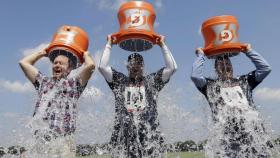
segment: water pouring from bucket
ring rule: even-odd
[[[265,124],[253,101],[253,91],[265,78],[269,74],[271,70],[270,66],[262,56],[253,49],[250,44],[242,44],[237,41],[237,29],[238,27],[236,19],[232,16],[219,16],[210,19],[203,23],[202,29],[205,40],[205,47],[197,49],[196,53],[197,57],[193,65],[192,74],[191,78],[200,92],[206,97],[211,110],[211,116],[209,126],[209,135],[207,144],[205,149],[207,158],[221,157],[236,158],[241,158],[246,157],[250,158],[261,157],[270,157],[274,151],[269,133],[265,128]],[[242,51],[252,62],[255,66],[255,70],[248,73],[240,75],[236,77],[233,74],[233,66],[231,61],[231,57],[237,54]],[[207,76],[204,73],[204,65],[207,58],[214,61],[215,77]]]
[[[53,158],[60,157],[74,158],[76,154],[75,149],[75,141],[74,137],[76,129],[77,109],[79,98],[84,90],[95,68],[94,62],[87,50],[88,46],[88,38],[86,33],[80,28],[73,26],[62,26],[55,34],[50,46],[44,50],[33,53],[24,57],[19,63],[24,73],[34,86],[38,95],[36,100],[36,104],[32,119],[28,125],[31,129],[33,139],[27,142],[27,157],[34,158],[43,157],[41,158],[49,157]],[[52,62],[52,76],[47,76],[39,71],[34,64],[44,57],[49,57]],[[79,72],[75,75],[70,76],[70,72],[82,63],[84,63]]]
[[[119,32],[112,35],[114,44],[118,44],[122,49],[133,52],[138,52],[145,51],[152,48],[154,44],[158,44],[160,39],[159,35],[155,34],[153,26],[156,17],[154,9],[152,5],[146,2],[142,1],[131,1],[126,3],[125,3],[119,8],[118,15],[118,19],[120,24],[120,28]]]
[[[130,28],[124,32],[123,36],[109,35],[101,59],[100,58],[99,70],[114,94],[115,98],[115,119],[110,143],[110,154],[114,157],[162,157],[165,152],[163,135],[161,134],[160,129],[158,115],[157,102],[158,94],[167,83],[176,70],[177,69],[177,65],[167,45],[166,45],[164,36],[159,36],[158,44],[161,48],[162,54],[166,65],[154,73],[147,74],[144,70],[145,66],[143,56],[138,53],[133,53],[128,56],[126,64],[128,75],[118,71],[110,66],[109,62],[112,46],[118,43],[118,41],[122,42],[126,41],[124,49],[135,52],[146,50],[148,44],[140,45],[140,42],[144,40],[151,40],[149,48],[151,48],[152,44],[156,40],[145,34],[145,30],[135,29]],[[137,1],[132,1],[127,3],[136,5],[136,7],[141,7],[143,5],[148,3]],[[145,13],[148,11],[137,8],[135,9],[127,9],[131,12],[136,10],[139,13]],[[120,42],[119,46],[123,46]]]

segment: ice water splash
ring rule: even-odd
[[[74,136],[73,134],[76,120],[76,116],[77,110],[76,108],[77,100],[69,96],[73,93],[74,95],[74,92],[68,89],[72,87],[56,86],[44,86],[44,91],[48,95],[42,95],[38,104],[36,108],[36,112],[31,120],[28,125],[30,129],[30,135],[32,135],[32,138],[27,140],[25,145],[25,149],[27,150],[24,154],[28,158],[49,158],[74,157],[76,153],[75,150],[76,146]],[[54,84],[62,85],[66,85],[68,82],[64,80],[60,80]],[[47,83],[51,85],[55,83]],[[68,88],[66,91],[65,88]]]
[[[114,98],[111,92],[105,94],[89,86],[84,92],[84,96],[80,98],[79,112],[78,126],[76,132],[77,138],[77,144],[88,144],[92,145],[97,144],[107,143],[110,139],[113,129],[112,130],[115,113]],[[189,126],[196,118],[193,113],[183,108],[177,100],[180,100],[180,97],[184,90],[179,91],[174,87],[167,85],[160,94],[158,105],[158,109],[160,124],[160,129],[165,140],[164,144],[169,144],[177,141],[184,140],[186,135],[191,137],[194,131]],[[31,140],[30,138],[26,144],[27,153],[26,154],[28,158],[54,158],[62,156],[60,155],[65,155],[71,151],[73,147],[73,137],[60,137],[58,138],[48,137],[48,124],[41,120],[42,117],[39,115],[44,115],[44,109],[41,109],[41,113],[32,119],[30,126],[32,130],[30,134],[32,136],[37,128],[43,129],[41,133],[37,133],[38,137],[34,136]],[[98,148],[96,153],[100,155],[111,155],[122,150],[108,150],[108,148]],[[154,146],[160,146],[158,142],[149,142],[147,145],[148,148]],[[166,157],[166,153],[163,148],[155,153],[161,153],[161,157]],[[136,126],[139,124],[136,114],[133,120]],[[175,147],[169,147],[171,152],[176,152]],[[148,130],[150,130],[150,126],[146,125]],[[139,139],[138,133],[135,138]],[[174,155],[174,157],[179,157],[179,155]],[[42,103],[47,105],[47,102]],[[147,136],[151,138],[151,135]],[[68,155],[63,157],[69,157]],[[156,143],[158,144],[151,144]]]
[[[26,156],[28,158],[69,158],[74,158],[73,155],[75,156],[76,154],[76,150],[75,152],[76,145],[73,136],[59,137],[55,138],[53,137],[49,137],[45,135],[39,137],[39,136],[32,141],[31,142],[29,148],[27,149]]]
[[[171,83],[164,88],[159,96],[158,101],[158,111],[159,115],[158,117],[160,121],[160,128],[162,132],[164,138],[165,144],[165,149],[168,151],[162,155],[169,158],[180,158],[180,150],[176,144],[187,140],[192,140],[196,142],[201,141],[205,139],[205,128],[207,124],[203,122],[203,114],[201,111],[202,106],[197,106],[193,107],[192,105],[188,104],[182,104],[180,101],[184,100],[187,96],[183,95],[187,90],[184,88],[180,88],[175,86]],[[197,151],[199,150],[196,145],[195,150]]]
[[[205,148],[206,156],[208,158],[244,158],[269,157],[274,154],[272,149],[273,145],[270,137],[264,126],[264,122],[259,112],[247,101],[246,97],[239,86],[231,87],[225,87],[224,83],[219,83],[221,88],[220,89],[220,95],[224,101],[221,103],[221,98],[214,95],[208,98],[210,102],[217,103],[212,109],[212,117],[209,121],[209,132],[210,132],[207,144]]]
[[[166,87],[160,93],[158,100],[158,111],[159,115],[158,117],[160,124],[159,129],[162,133],[161,135],[164,139],[163,145],[156,141],[145,144],[147,148],[156,146],[159,150],[154,153],[155,154],[161,153],[161,157],[166,157],[167,155],[164,148],[167,148],[166,144],[171,144],[175,142],[185,140],[187,136],[191,139],[193,133],[195,129],[190,128],[190,124],[192,125],[201,123],[195,115],[194,111],[189,112],[188,110],[181,107],[179,102],[180,98],[180,94],[184,91],[183,89],[179,90],[170,85],[166,85]],[[78,144],[89,144],[93,145],[97,144],[108,143],[110,139],[111,135],[113,131],[113,125],[115,114],[115,103],[113,93],[109,92],[104,92],[99,99],[95,93],[101,93],[95,90],[93,92],[85,93],[89,95],[85,98],[82,97],[82,106],[79,112],[79,119],[78,121],[79,125],[77,131],[79,142]],[[126,157],[126,149],[120,144],[115,147],[111,148],[106,148],[98,147],[95,154],[102,155],[117,155],[120,157]],[[132,121],[135,126],[135,131],[127,131],[129,135],[135,134],[136,144],[135,146],[141,150],[142,146],[140,142],[140,134],[135,132],[139,127],[140,122],[136,113]],[[174,146],[168,146],[169,152],[177,152]],[[149,124],[144,124],[147,130],[147,133],[151,133]],[[178,154],[173,154],[172,158],[180,156]],[[195,131],[196,133],[200,133],[201,128]],[[149,134],[147,137],[151,137],[153,135]],[[139,156],[145,157],[145,155],[139,155]],[[89,88],[88,90],[94,90]]]

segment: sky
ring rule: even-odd
[[[166,36],[166,42],[172,53],[178,65],[178,69],[168,84],[160,94],[158,107],[162,130],[167,140],[172,141],[192,139],[198,141],[207,138],[207,121],[209,117],[209,106],[203,97],[197,90],[190,79],[191,67],[195,58],[194,49],[204,45],[204,41],[199,29],[203,21],[210,17],[220,15],[233,15],[237,17],[239,25],[239,41],[248,43],[266,59],[272,67],[272,72],[254,91],[254,99],[258,109],[267,123],[268,128],[273,131],[272,136],[280,136],[279,114],[280,110],[280,86],[279,82],[280,72],[276,69],[280,67],[279,43],[280,31],[280,2],[276,0],[265,1],[259,0],[236,0],[232,1],[218,0],[146,0],[154,6],[157,16],[154,27],[155,32]],[[0,5],[0,51],[1,56],[0,61],[0,135],[1,139],[0,145],[22,144],[30,135],[28,126],[34,107],[36,96],[34,89],[26,78],[18,65],[18,61],[26,55],[39,51],[47,46],[56,30],[63,25],[79,26],[88,33],[90,40],[89,50],[94,58],[97,66],[106,42],[106,35],[119,31],[119,25],[117,17],[118,7],[127,0],[50,0],[46,1],[40,0],[29,0],[25,1],[15,0],[1,0]],[[88,84],[88,88],[80,99],[77,139],[78,143],[94,143],[105,142],[109,140],[114,112],[114,100],[113,95],[100,73],[96,70]],[[165,65],[159,46],[155,45],[151,50],[142,53],[145,61],[145,70],[147,74],[156,71]],[[114,45],[109,63],[116,69],[127,74],[125,62],[129,53]],[[235,75],[246,74],[256,68],[245,55],[241,54],[232,58]],[[46,59],[42,59],[36,65],[43,73],[51,75],[50,62]],[[206,64],[210,74],[213,67],[213,61],[207,60]]]

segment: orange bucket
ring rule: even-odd
[[[120,26],[120,28],[119,32],[112,35],[112,38],[115,39],[114,43],[117,43],[123,49],[129,51],[134,51],[138,52],[147,50],[153,47],[153,44],[157,44],[159,41],[160,36],[156,34],[153,27],[156,16],[155,13],[153,6],[149,3],[142,1],[131,1],[124,3],[119,9],[118,14],[118,18]]]
[[[205,55],[211,58],[212,57],[226,53],[231,53],[231,55],[237,55],[237,52],[239,52],[243,50],[246,46],[238,41],[238,32],[239,26],[236,17],[229,15],[220,15],[222,16],[218,16],[212,17],[203,22],[201,30],[204,38],[205,44],[203,51],[204,50]]]
[[[49,46],[46,50],[51,61],[55,60],[54,59],[55,53],[59,51],[54,51],[57,50],[64,50],[69,52],[73,54],[71,55],[74,55],[79,63],[83,63],[84,62],[83,55],[85,51],[87,51],[89,43],[88,36],[86,32],[80,28],[76,26],[69,26],[65,25],[65,26],[60,27],[58,31],[54,34],[53,38]]]

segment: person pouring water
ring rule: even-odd
[[[56,49],[51,52],[52,56],[51,58],[52,64],[52,76],[48,77],[41,72],[33,65],[39,60],[50,55],[44,50],[26,56],[18,62],[26,76],[34,86],[38,94],[35,109],[31,126],[34,131],[34,135],[36,139],[34,146],[29,152],[32,156],[30,157],[46,157],[50,158],[57,157],[74,158],[76,154],[75,150],[76,146],[74,142],[74,134],[76,129],[77,109],[77,102],[88,82],[95,68],[94,62],[88,51],[83,53],[84,64],[80,69],[76,75],[69,76],[70,72],[76,68],[77,68],[77,59],[72,52],[62,49]],[[58,145],[62,142],[61,146]]]
[[[165,37],[161,36],[159,44],[160,45],[166,66],[154,73],[144,76],[144,59],[140,54],[134,53],[128,56],[127,63],[128,76],[116,70],[109,65],[109,61],[112,45],[114,38],[113,40],[110,34],[107,38],[107,43],[100,61],[99,70],[106,80],[109,86],[113,92],[115,97],[115,118],[113,131],[111,139],[112,153],[114,158],[121,157],[131,158],[134,157],[160,157],[161,147],[163,139],[159,129],[158,113],[157,108],[157,99],[159,93],[168,82],[171,76],[175,73],[177,66],[175,61],[170,51],[165,43]]]
[[[224,132],[223,134],[230,135],[230,140],[220,143],[225,146],[224,150],[226,157],[238,157],[239,153],[243,150],[247,156],[266,157],[268,156],[264,149],[261,151],[257,151],[257,149],[249,148],[254,142],[250,134],[246,132],[245,124],[246,120],[236,120],[235,114],[244,112],[246,111],[241,111],[241,106],[247,105],[255,109],[255,107],[252,96],[252,92],[268,75],[271,71],[271,67],[261,55],[251,48],[251,44],[246,44],[246,48],[243,52],[252,62],[255,65],[256,69],[248,73],[248,74],[237,77],[233,77],[233,67],[229,55],[225,52],[221,55],[215,58],[215,70],[218,78],[209,78],[204,75],[204,63],[207,58],[202,48],[198,48],[196,51],[197,58],[193,64],[191,78],[197,88],[206,98],[211,108],[213,121],[218,122],[222,119],[226,120]],[[223,109],[230,107],[233,107],[231,113],[234,117],[220,118],[218,117],[224,115],[220,113]],[[264,131],[262,127],[258,127],[254,130]],[[262,142],[265,149],[266,142]],[[248,147],[243,148],[244,145]]]

